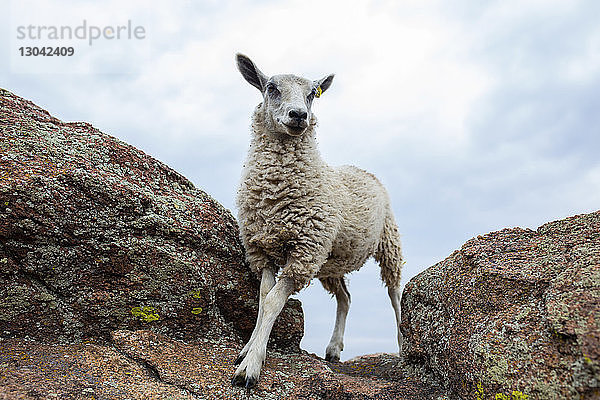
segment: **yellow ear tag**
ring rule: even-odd
[[[320,86],[319,85],[316,89],[315,97],[318,98],[323,94],[322,90]]]

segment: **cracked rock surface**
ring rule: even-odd
[[[147,330],[113,332],[113,345],[88,342],[64,344],[52,344],[16,339],[3,340],[0,358],[0,399],[203,399],[388,399],[410,399],[414,400],[442,398],[440,388],[434,383],[404,375],[408,370],[395,355],[383,354],[361,357],[341,364],[330,364],[313,355],[277,350],[269,352],[258,385],[251,391],[231,386],[232,363],[238,354],[237,343],[207,339],[192,343],[178,341]]]

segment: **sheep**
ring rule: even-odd
[[[313,99],[322,95],[331,85],[334,74],[315,81],[289,74],[267,77],[246,55],[236,54],[237,67],[247,82],[260,90],[264,100],[255,108],[252,118],[252,138],[237,197],[238,216],[241,236],[249,266],[260,278],[258,317],[254,331],[235,362],[237,366],[231,384],[251,388],[257,383],[266,354],[267,342],[273,325],[289,296],[301,290],[316,276],[337,301],[336,321],[331,339],[326,349],[326,361],[338,362],[343,348],[343,337],[350,298],[344,275],[359,269],[371,255],[380,265],[382,279],[386,286],[395,313],[399,351],[402,352],[402,336],[400,330],[400,287],[402,259],[400,238],[386,190],[374,175],[353,166],[332,168],[323,161],[317,148],[315,133],[317,121],[311,110]]]

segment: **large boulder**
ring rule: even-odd
[[[84,123],[63,123],[32,103],[0,89],[0,336],[63,341],[94,338],[110,341],[111,331],[119,329],[150,329],[171,337],[189,340],[220,337],[241,343],[250,337],[257,311],[258,281],[246,265],[236,223],[230,212],[180,174],[142,152]],[[272,345],[298,350],[303,330],[303,315],[298,301],[291,301],[274,328]]]
[[[546,224],[536,230],[508,229],[474,238],[445,260],[424,271],[406,285],[402,300],[402,330],[404,334],[404,352],[406,357],[431,369],[445,386],[465,399],[518,399],[526,396],[530,399],[600,399],[600,211]]]

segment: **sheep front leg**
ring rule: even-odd
[[[253,341],[251,342],[246,355],[236,370],[232,380],[232,384],[249,388],[253,387],[258,380],[260,372],[266,356],[266,349],[268,340],[274,323],[284,306],[288,298],[294,291],[294,281],[288,277],[281,277],[265,297],[262,313],[262,319],[259,327],[257,324],[257,331]]]
[[[235,360],[234,365],[238,365],[242,362],[255,339],[260,327],[262,323],[263,315],[264,302],[267,295],[275,285],[275,276],[273,271],[269,268],[265,267],[262,272],[259,296],[259,306],[257,320],[255,327],[249,340],[245,346],[240,353],[237,359]]]

